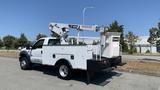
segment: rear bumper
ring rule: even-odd
[[[119,57],[109,58],[104,58],[100,61],[101,60],[97,60],[91,59],[87,60],[87,71],[92,72],[97,72],[105,70],[108,68],[111,68],[120,64],[121,64],[122,60],[121,61],[121,56],[117,56]]]
[[[110,64],[111,64],[111,67],[113,67],[121,64],[122,62],[121,56],[117,56],[119,57],[110,58],[108,59]]]
[[[110,64],[108,60],[97,61],[95,60],[87,60],[87,71],[91,72],[95,72],[102,71],[102,70],[110,67]]]

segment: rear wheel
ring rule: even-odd
[[[31,68],[31,64],[29,62],[26,57],[22,57],[21,59],[20,57],[20,66],[22,70],[27,70]]]
[[[68,64],[59,64],[58,67],[58,77],[62,79],[69,80],[71,77],[71,69]]]

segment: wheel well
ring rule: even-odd
[[[25,54],[20,54],[19,60],[21,60],[24,56],[30,63],[30,57]]]
[[[19,55],[21,56],[19,57],[27,57],[27,54],[23,53]]]
[[[70,68],[72,68],[72,66],[70,62],[68,60],[64,59],[61,59],[57,61],[55,65],[56,67],[61,64],[65,64],[64,63],[68,65],[69,65]]]
[[[26,58],[28,57],[24,54],[21,54],[19,58],[20,61],[21,59],[21,58],[25,57]]]
[[[19,55],[19,59],[23,58],[21,57],[27,57],[25,58],[30,59],[30,56],[29,56],[27,51],[21,51]]]

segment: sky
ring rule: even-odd
[[[124,30],[126,34],[128,31],[132,31],[135,34],[140,36],[144,36],[149,35],[149,29],[152,27],[156,27],[158,22],[160,21],[160,0],[0,0],[0,36],[1,38],[6,35],[12,35],[18,37],[19,37],[21,33],[25,33],[25,34],[29,39],[30,40],[34,40],[37,34],[41,33],[45,34],[49,36],[51,33],[49,29],[48,28],[49,23],[52,22],[67,23],[82,24],[82,12],[85,7],[93,7],[95,8],[90,8],[86,10],[85,15],[85,24],[90,25],[107,25],[111,24],[114,20],[118,21],[120,25],[124,25]],[[86,31],[84,33],[84,31],[79,34],[82,36],[94,36],[92,37],[98,36],[98,33]],[[77,35],[77,31],[71,30],[69,35]]]

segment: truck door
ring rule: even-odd
[[[31,52],[31,62],[36,63],[37,63],[41,64],[42,62],[42,55],[43,53],[42,48],[44,41],[44,39],[42,39],[38,41],[33,45]]]

